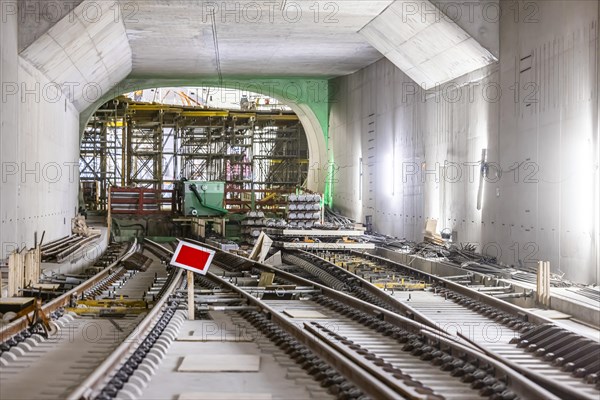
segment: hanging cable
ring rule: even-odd
[[[222,86],[223,82],[222,70],[221,69],[220,55],[217,32],[215,11],[213,10],[210,15],[211,15],[212,28],[214,48],[215,50],[215,59],[216,65],[219,81],[219,85]]]

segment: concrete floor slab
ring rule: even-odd
[[[312,310],[298,309],[285,309],[283,312],[287,315],[293,318],[307,319],[320,318],[327,318],[327,316],[317,311]]]
[[[178,372],[258,372],[260,369],[260,356],[254,355],[216,355],[200,354],[194,355],[186,356],[178,368]]]
[[[271,400],[273,395],[266,393],[226,393],[204,392],[197,392],[193,393],[183,393],[179,395],[178,400]]]

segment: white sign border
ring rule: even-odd
[[[170,261],[170,265],[191,271],[198,274],[202,275],[206,275],[216,252],[213,250],[206,248],[202,246],[183,241],[180,241]],[[206,268],[202,271],[177,262],[175,261],[177,258],[183,246],[194,248],[194,249],[206,252],[210,254],[206,264]]]

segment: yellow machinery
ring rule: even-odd
[[[130,314],[140,314],[148,311],[149,306],[148,302],[141,300],[128,300],[120,298],[120,299],[88,300],[79,300],[76,307],[67,308],[68,311],[73,312],[79,315],[112,316],[120,316]]]
[[[402,278],[398,281],[392,280],[387,280],[379,282],[372,283],[377,287],[384,290],[391,290],[408,291],[423,290],[430,285],[422,281],[413,280]]]
[[[336,255],[333,261],[336,265],[350,272],[358,275],[371,282],[377,287],[384,290],[391,290],[408,291],[423,290],[430,286],[423,281],[411,279],[407,277],[403,276],[396,277],[395,275],[390,276],[386,276],[386,269],[374,262],[363,259],[363,258],[345,255]]]

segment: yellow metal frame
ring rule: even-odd
[[[81,300],[77,302],[77,307],[73,307],[65,308],[69,311],[79,315],[88,314],[97,314],[101,312],[132,314],[140,314],[148,311],[149,307],[149,303],[143,300],[113,299],[106,299],[102,300]]]

